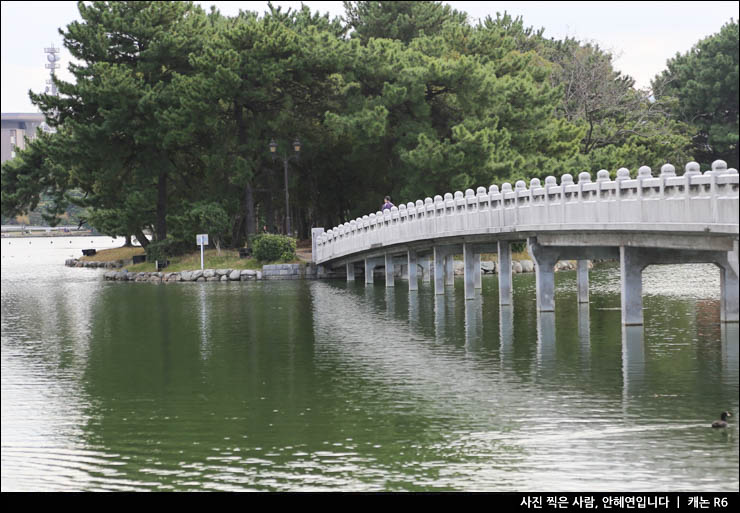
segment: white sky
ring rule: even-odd
[[[522,14],[525,26],[545,27],[544,37],[562,38],[567,35],[582,40],[593,41],[616,54],[615,68],[635,78],[637,87],[648,87],[651,79],[664,69],[667,60],[690,49],[699,40],[717,32],[731,18],[738,19],[739,1],[709,2],[491,2],[452,1],[448,3],[458,10],[466,11],[474,22],[487,16],[506,11],[515,16]],[[28,90],[43,92],[48,73],[44,66],[47,61],[43,49],[51,45],[61,47],[63,41],[57,30],[78,18],[76,3],[63,1],[45,2],[1,1],[1,38],[2,112],[38,112],[28,98]],[[255,1],[199,1],[206,10],[215,4],[224,15],[235,15],[240,9],[262,12],[266,10],[267,2]],[[340,17],[344,12],[341,1],[305,1],[309,8]],[[66,68],[71,55],[62,47],[60,75],[64,80],[73,80]],[[275,5],[298,8],[302,2],[274,1]]]

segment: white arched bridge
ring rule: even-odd
[[[676,176],[675,167],[669,164],[662,166],[659,176],[653,176],[650,167],[640,167],[636,178],[631,178],[628,169],[621,168],[613,181],[606,170],[599,171],[594,181],[588,172],[579,173],[577,184],[570,174],[562,175],[559,185],[555,177],[531,180],[528,188],[524,181],[485,188],[429,198],[358,218],[325,232],[323,228],[313,228],[313,259],[316,264],[332,269],[345,268],[348,280],[354,280],[356,264],[364,265],[365,283],[372,283],[374,268],[384,266],[386,286],[394,286],[394,263],[408,264],[408,284],[411,291],[418,288],[418,268],[433,269],[435,293],[443,294],[446,286],[453,283],[453,256],[463,254],[466,300],[475,297],[475,289],[481,287],[480,253],[497,253],[499,261],[499,300],[502,305],[511,304],[511,242],[526,240],[535,264],[538,311],[554,311],[554,266],[558,260],[577,260],[579,302],[588,302],[588,260],[609,258],[620,259],[622,323],[626,325],[643,324],[641,273],[649,264],[714,263],[719,267],[721,279],[721,321],[738,322],[738,268],[739,206],[737,169],[727,169],[725,161],[714,161],[712,169],[702,174],[697,162],[687,164],[683,176]]]

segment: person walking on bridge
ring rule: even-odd
[[[381,208],[381,212],[387,209],[390,210],[394,205],[390,200],[390,196],[385,196],[384,201],[384,203]]]

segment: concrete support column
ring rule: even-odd
[[[512,305],[512,278],[511,255],[510,241],[499,240],[498,243],[498,262],[499,284],[499,301],[500,305]]]
[[[433,266],[432,261],[432,256],[426,257],[421,260],[422,272],[422,281],[425,283],[431,283],[432,269]]]
[[[450,286],[454,286],[454,254],[448,254],[445,258],[445,285]]]
[[[578,303],[589,303],[589,270],[588,268],[589,260],[577,260],[577,281],[578,299]]]
[[[346,265],[346,276],[347,282],[354,282],[355,278],[355,274],[354,263],[350,262],[349,261]]]
[[[371,259],[365,258],[365,284],[373,284],[373,274],[375,266],[375,262]]]
[[[636,248],[625,246],[620,246],[621,301],[621,310],[622,322],[623,326],[643,325],[642,296],[642,286],[641,275],[642,271],[647,264],[641,256],[639,250]]]
[[[385,253],[385,287],[394,287],[394,269],[393,258],[390,253]]]
[[[541,312],[552,312],[555,308],[554,285],[555,278],[554,267],[557,262],[559,255],[557,251],[551,248],[537,244],[536,240],[530,239],[529,244],[530,251],[535,261],[536,287],[536,292],[537,310]]]
[[[418,282],[417,273],[418,269],[417,264],[417,257],[416,252],[412,250],[408,250],[407,257],[408,278],[409,286],[409,290],[412,291],[418,290]]]
[[[740,272],[739,262],[740,256],[740,244],[738,240],[733,241],[733,250],[727,253],[727,261],[726,265],[721,266],[720,274],[721,280],[721,321],[737,323],[740,316],[739,311],[740,307],[739,303],[738,290],[739,286],[738,279]]]
[[[467,300],[475,298],[475,263],[476,261],[472,246],[469,244],[463,244],[464,270],[464,288],[466,301]],[[478,272],[480,272],[480,266],[478,266]]]
[[[444,257],[442,253],[438,247],[434,247],[434,282],[435,294],[439,295],[444,293]]]
[[[482,280],[481,257],[481,253],[474,253],[475,266],[475,270],[474,274],[475,282],[475,288],[480,290],[482,287]]]
[[[720,283],[721,289],[720,312],[721,322],[738,322],[740,317],[740,311],[739,282],[737,274],[730,266],[720,267]]]

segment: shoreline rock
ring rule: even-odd
[[[67,259],[64,264],[69,267],[119,269],[106,271],[102,277],[108,281],[123,281],[165,283],[210,281],[208,282],[235,282],[267,280],[329,279],[334,278],[344,278],[344,274],[340,271],[328,271],[318,266],[311,264],[276,264],[264,265],[262,270],[242,269],[219,269],[189,270],[173,272],[130,272],[123,267],[123,261],[111,262],[84,262],[74,259]],[[535,266],[532,260],[512,260],[512,274],[535,272]],[[576,261],[557,261],[554,271],[572,271],[576,269]],[[483,274],[499,273],[497,262],[481,261],[481,269]],[[455,261],[455,274],[462,274],[462,261]],[[593,268],[593,262],[589,261],[589,269]],[[408,276],[401,271],[398,275]]]

